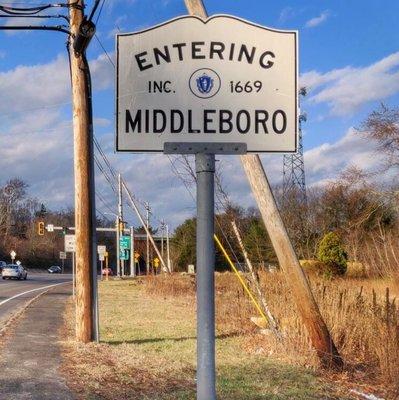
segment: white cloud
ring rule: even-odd
[[[43,108],[56,108],[71,102],[71,89],[69,73],[69,66],[67,58],[63,55],[59,55],[55,60],[45,64],[39,64],[31,66],[20,65],[13,69],[5,72],[0,72],[0,115],[9,115],[18,112],[32,111]],[[114,70],[106,55],[102,54],[97,58],[90,61],[91,72],[94,90],[102,90],[112,87],[114,83]],[[112,52],[109,56],[113,56]]]
[[[53,209],[73,205],[73,139],[70,119],[66,119],[56,110],[44,110],[36,113],[26,115],[7,130],[0,129],[2,144],[0,151],[0,167],[3,177],[19,176],[31,184],[31,192]],[[149,201],[157,219],[164,218],[174,227],[195,214],[195,203],[180,180],[172,172],[168,158],[161,154],[152,155],[138,154],[130,155],[113,153],[113,132],[98,138],[113,167],[120,171],[134,194],[143,200]],[[376,167],[380,160],[376,157],[372,144],[363,139],[351,128],[341,139],[334,143],[326,143],[305,152],[305,163],[307,182],[309,186],[320,184],[334,178],[347,167],[355,165],[368,171]],[[256,205],[239,159],[235,156],[218,156],[217,166],[222,168],[225,186],[233,201],[245,207]],[[278,155],[262,155],[262,160],[270,182],[274,185],[281,185],[282,175],[282,157]],[[96,167],[96,189],[105,199],[111,210],[116,210],[116,197],[107,181]],[[97,207],[102,213],[111,211],[98,199]],[[129,223],[139,224],[137,217],[132,218],[133,214],[128,212]],[[191,192],[195,197],[195,187]]]
[[[288,7],[290,6],[283,8],[280,13],[278,21],[281,23],[285,23],[286,22],[294,17],[295,17],[296,13],[293,7]]]
[[[381,165],[382,157],[376,153],[374,144],[367,140],[359,133],[351,127],[344,136],[335,143],[326,143],[309,150],[304,153],[305,166],[308,185],[316,185],[335,178],[343,171],[351,166],[357,167],[367,172],[371,172]]]
[[[32,193],[54,208],[73,205],[73,141],[70,117],[61,112],[61,105],[70,102],[70,85],[67,58],[60,56],[48,64],[32,66],[20,66],[10,71],[0,73],[0,116],[18,110],[18,118],[1,118],[0,133],[2,145],[0,149],[0,167],[3,177],[19,176],[31,184]],[[183,185],[173,174],[167,157],[163,155],[122,155],[113,153],[113,132],[98,138],[112,165],[121,172],[132,190],[139,198],[149,201],[158,218],[163,217],[175,226],[195,213],[195,204]],[[305,152],[305,165],[308,184],[313,185],[335,178],[340,171],[353,164],[366,169],[374,168],[379,161],[371,144],[361,139],[351,128],[343,138],[334,143],[326,143]],[[238,157],[226,156],[220,158],[226,187],[233,201],[245,206],[256,205]],[[324,74],[312,71],[301,77],[310,84],[316,92],[315,96],[329,88],[341,85],[352,76],[360,75],[352,66]],[[114,70],[104,55],[90,62],[96,88],[107,89],[113,85]],[[271,184],[282,184],[282,156],[261,156]],[[382,74],[399,63],[399,53],[366,68],[372,76]],[[115,209],[115,196],[102,174],[96,170],[97,188],[111,208]],[[109,121],[102,118],[95,118],[96,126],[108,127]],[[99,200],[97,204],[99,210],[106,213],[107,209]],[[339,96],[333,100],[337,102],[342,101]],[[34,112],[25,112],[34,108]]]
[[[358,111],[360,107],[369,102],[374,101],[380,101],[399,92],[399,52],[396,52],[366,67],[354,67],[348,66],[344,68],[333,70],[323,74],[316,71],[307,72],[301,75],[300,81],[302,86],[307,86],[310,90],[310,94],[309,101],[316,103],[327,103],[331,111],[331,115],[350,115]]]
[[[305,27],[308,28],[312,28],[320,25],[327,20],[330,15],[330,13],[327,9],[326,11],[324,11],[318,16],[311,19],[306,22]]]
[[[21,17],[17,18],[7,18],[4,23],[4,26],[36,26],[41,25],[44,23],[38,18]],[[8,36],[12,36],[20,34],[26,34],[32,32],[28,30],[5,30],[4,33]]]

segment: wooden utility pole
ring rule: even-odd
[[[241,155],[241,161],[248,178],[251,187],[280,264],[293,295],[295,303],[310,337],[312,344],[316,351],[322,364],[327,367],[342,367],[342,360],[335,346],[312,293],[307,279],[301,267],[282,220],[260,159],[258,155]],[[191,15],[207,18],[207,13],[202,0],[185,0],[186,7]]]
[[[282,269],[285,274],[286,279],[294,298],[295,303],[309,334],[311,341],[323,365],[327,367],[331,366],[342,367],[342,360],[331,337],[328,329],[322,317],[305,274],[301,267],[281,217],[260,159],[258,155],[241,156],[241,160],[251,186],[265,225]]]
[[[92,115],[90,93],[90,80],[87,61],[84,51],[77,53],[74,48],[74,40],[78,36],[83,18],[83,0],[70,0],[70,22],[71,32],[69,46],[71,70],[73,114],[74,154],[75,196],[76,274],[76,340],[85,343],[96,339],[95,330],[95,312],[95,298],[96,288],[93,281],[93,276],[97,277],[94,265],[96,261],[94,183]]]
[[[170,267],[170,263],[165,263],[164,259],[156,245],[156,244],[153,237],[151,233],[147,227],[147,223],[145,222],[143,217],[140,212],[130,191],[122,179],[122,186],[125,190],[132,207],[136,213],[138,217],[140,222],[144,228],[148,239],[153,247],[157,255],[161,262],[163,269],[169,273],[171,273]],[[167,254],[169,258],[169,251]],[[148,272],[149,270],[149,265],[148,267]],[[148,254],[149,254],[149,250],[148,249]],[[148,261],[149,259],[149,255],[148,256]]]

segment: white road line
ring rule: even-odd
[[[29,293],[36,291],[42,290],[60,285],[68,283],[70,283],[68,280],[67,282],[63,282],[55,284],[44,286],[26,291],[13,296],[7,299],[0,302],[0,306],[14,299],[22,296]]]

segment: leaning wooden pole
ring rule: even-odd
[[[281,267],[285,274],[287,282],[293,294],[295,303],[310,337],[311,342],[317,353],[322,364],[327,367],[342,367],[342,361],[320,312],[311,290],[307,279],[301,267],[282,220],[261,162],[258,155],[244,155],[240,157],[267,230],[270,237]],[[185,0],[186,7],[191,15],[207,18],[207,13],[202,0]]]
[[[242,164],[246,173],[259,208],[264,222],[280,264],[292,293],[298,310],[309,334],[312,343],[323,365],[327,367],[342,367],[342,360],[331,337],[328,329],[322,317],[317,304],[312,293],[309,283],[301,267],[281,217],[260,159],[258,155],[247,155],[241,157]]]
[[[82,0],[70,0],[70,21],[71,31],[69,49],[70,55],[72,90],[73,114],[74,157],[75,195],[76,277],[76,340],[86,343],[94,339],[94,330],[93,271],[94,237],[95,233],[93,216],[95,207],[94,202],[94,174],[92,164],[92,129],[90,120],[91,108],[89,96],[88,67],[84,53],[77,54],[74,49],[74,39],[78,34],[83,18],[83,11],[84,5]]]

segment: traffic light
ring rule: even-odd
[[[45,232],[45,226],[44,222],[38,222],[38,235],[40,236],[44,236]]]

